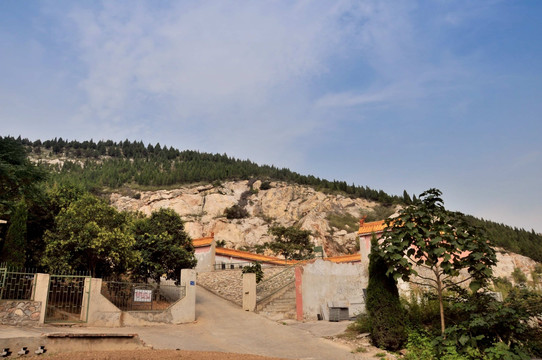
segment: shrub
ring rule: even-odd
[[[248,217],[249,215],[248,211],[244,208],[237,204],[225,209],[224,214],[225,214],[227,219],[240,219]]]
[[[271,185],[269,181],[266,181],[262,182],[259,189],[262,190],[267,190],[271,188]]]
[[[372,326],[371,325],[371,320],[368,314],[361,314],[357,316],[356,321],[349,325],[347,329],[354,331],[358,333],[371,333]]]
[[[428,334],[422,332],[416,331],[411,331],[408,335],[408,341],[406,346],[407,352],[405,356],[405,360],[432,360],[437,359],[432,341]]]
[[[264,275],[264,273],[261,266],[261,263],[257,262],[256,262],[251,265],[245,266],[244,266],[242,270],[242,273],[255,273],[256,275],[256,283],[258,283],[263,279]]]
[[[378,244],[376,237],[373,237],[369,266],[369,282],[367,290],[367,299],[366,303],[371,325],[371,337],[375,346],[394,351],[399,350],[406,339],[406,333],[404,325],[404,311],[401,305],[397,288],[396,283],[392,276],[386,275],[387,265],[380,256],[376,248]]]
[[[345,230],[351,232],[358,229],[359,223],[359,218],[355,217],[348,213],[342,214],[331,213],[326,216],[326,218],[329,222],[329,226],[337,228],[340,230]]]
[[[515,267],[513,272],[512,273],[512,277],[517,284],[524,284],[527,282],[527,278],[525,274],[522,272],[520,268],[516,267]]]

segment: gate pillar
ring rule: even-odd
[[[44,324],[45,318],[47,301],[50,275],[48,274],[39,273],[35,275],[35,285],[34,296],[33,300],[41,302],[41,306],[39,324]]]
[[[243,276],[243,310],[247,311],[254,312],[256,305],[256,273],[244,273]]]

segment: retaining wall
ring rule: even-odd
[[[0,324],[5,325],[28,326],[34,326],[39,324],[41,312],[41,302],[37,301],[23,300],[0,300]]]

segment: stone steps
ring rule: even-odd
[[[277,321],[287,319],[296,319],[296,301],[295,286],[293,286],[285,292],[278,298],[274,299],[265,306],[259,313],[273,320]]]

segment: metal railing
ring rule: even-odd
[[[295,265],[286,268],[282,271],[256,285],[256,292],[257,304],[267,299],[279,291],[283,289],[291,284],[295,281]]]
[[[171,305],[186,296],[186,286],[155,284],[157,283],[139,283],[112,281],[104,281],[102,283],[101,294],[110,301],[122,311],[138,311],[161,310],[167,309]]]
[[[88,317],[88,311],[90,291],[90,283],[91,277],[83,275],[50,275],[49,281],[47,303],[46,307],[45,322],[66,322],[71,323],[82,322],[86,322]]]
[[[214,269],[217,270],[227,270],[242,269],[243,267],[253,265],[253,262],[240,262],[236,263],[222,263],[214,264]]]
[[[36,271],[33,269],[22,269],[10,268],[4,265],[0,265],[0,299],[5,300],[31,300],[34,298],[35,286],[35,275]]]

